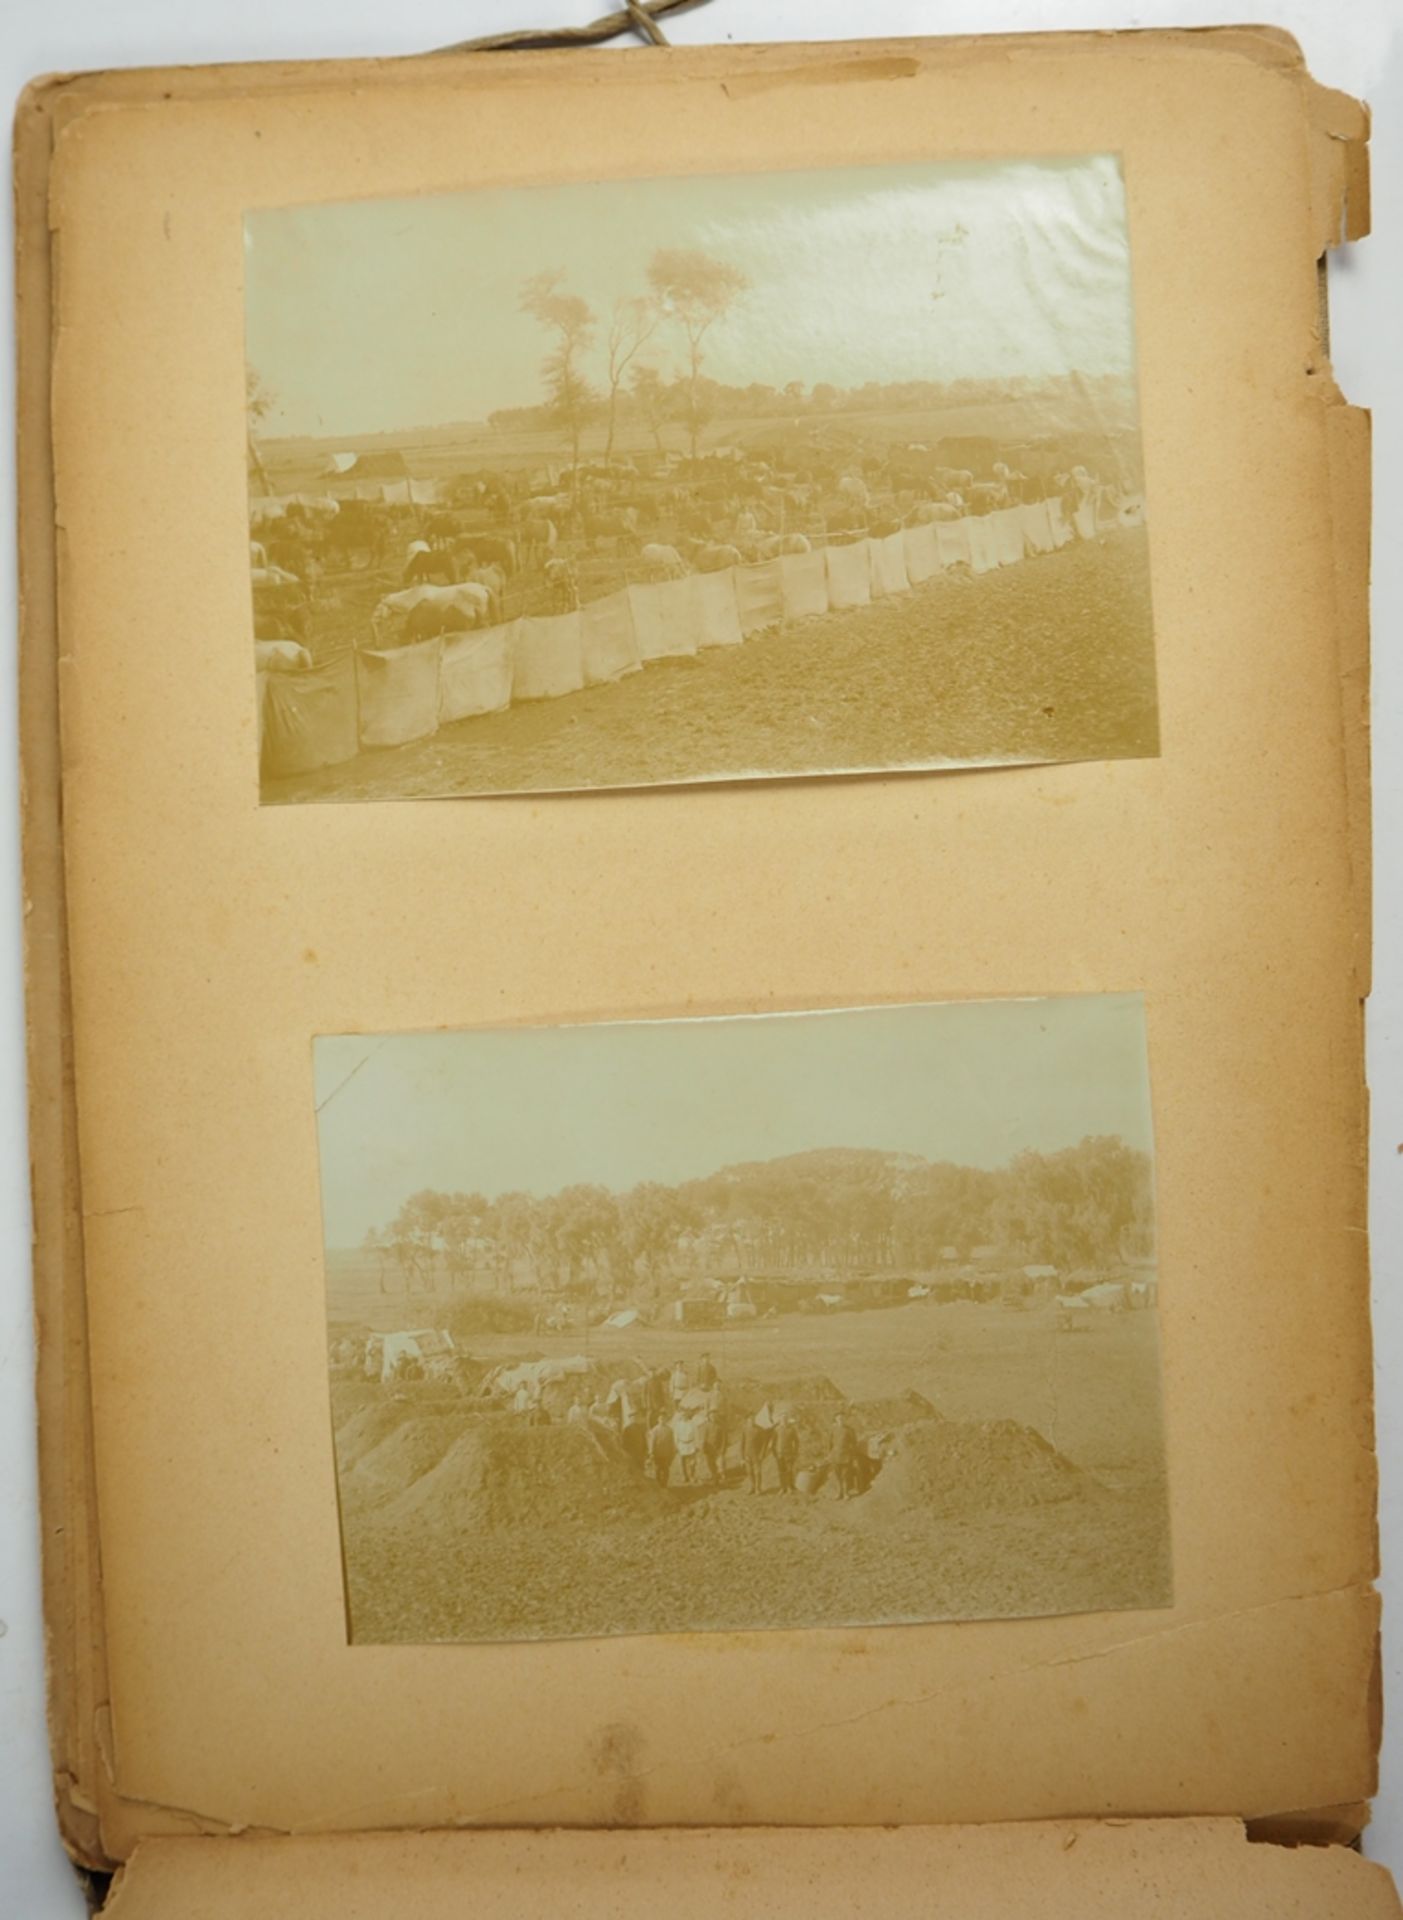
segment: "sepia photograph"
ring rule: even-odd
[[[1173,1598],[1158,1339],[1153,1147],[1143,1001],[1132,994],[319,1039],[314,1043],[331,1414],[349,1639],[356,1643],[503,1641],[648,1633],[881,1625],[1166,1607]]]
[[[268,803],[460,796],[1155,756],[1158,724],[1126,195],[1115,156],[1082,156],[585,182],[258,210],[245,216],[249,553],[261,798]]]

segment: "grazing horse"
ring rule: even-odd
[[[403,583],[406,587],[420,584],[439,583],[452,585],[458,582],[459,574],[453,555],[443,550],[431,550],[420,543],[415,543],[419,550],[411,550],[403,576]]]
[[[466,630],[487,624],[490,618],[490,592],[485,586],[466,582],[448,586],[423,586],[398,592],[384,597],[375,608],[371,620],[376,647],[384,646],[391,615],[404,614],[409,616],[398,644],[429,638],[441,633]],[[450,611],[460,617],[451,620],[445,618]]]
[[[773,1447],[775,1434],[773,1426],[762,1426],[757,1423],[756,1416],[752,1415],[746,1419],[742,1436],[742,1449],[749,1488],[752,1493],[762,1492],[764,1461]]]
[[[428,515],[425,522],[425,537],[432,547],[439,548],[453,545],[462,530],[457,516],[449,512],[439,511]]]
[[[521,527],[525,565],[529,569],[543,566],[546,560],[550,558],[557,543],[558,535],[555,523],[546,516],[534,516],[524,520]]]
[[[515,542],[508,538],[495,534],[475,533],[470,538],[470,545],[475,561],[481,564],[495,564],[501,568],[505,577],[510,578],[517,570],[517,551]]]
[[[436,600],[424,600],[411,610],[406,620],[400,643],[410,645],[432,638],[472,630],[477,623],[476,615],[470,607]]]

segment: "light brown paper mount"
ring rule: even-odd
[[[305,1914],[446,1910],[469,1872],[487,1908],[549,1862],[561,1911],[615,1911],[634,1867],[680,1911],[704,1889],[745,1906],[744,1859],[769,1903],[843,1904],[834,1849],[901,1913],[930,1872],[972,1872],[971,1893],[1073,1880],[1081,1912],[1134,1912],[1151,1868],[1241,1891],[1287,1871],[1304,1912],[1390,1912],[1385,1883],[1355,1860],[1242,1848],[1232,1826],[1144,1816],[1238,1815],[1263,1837],[1349,1840],[1363,1824],[1379,1736],[1361,1024],[1369,958],[1366,691],[1367,421],[1332,384],[1317,303],[1316,261],[1367,227],[1366,119],[1357,103],[1313,84],[1284,35],[1235,31],[434,59],[97,75],[39,83],[19,107],[18,148],[26,914],[46,1582],[59,1817],[72,1852],[97,1866],[140,1853],[117,1912],[267,1912],[270,1872]],[[1123,155],[1130,204],[1163,731],[1159,761],[695,793],[258,811],[247,631],[240,220],[245,207],[538,179],[864,161],[1110,149]],[[500,1648],[347,1648],[341,1606],[325,1385],[309,1053],[315,1032],[1130,988],[1147,994],[1158,1150],[1163,1339],[1178,1603],[1162,1615]],[[429,1835],[453,1827],[715,1826],[766,1829],[695,1856],[703,1837]],[[1003,1833],[994,1865],[983,1833],[818,1836],[774,1827],[1050,1821]]]

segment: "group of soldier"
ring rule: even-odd
[[[633,1381],[620,1379],[591,1399],[577,1393],[564,1416],[567,1425],[589,1426],[615,1440],[639,1472],[649,1472],[660,1487],[696,1484],[703,1474],[712,1486],[725,1484],[732,1428],[727,1418],[719,1376],[709,1354],[704,1354],[692,1371],[680,1359],[672,1368],[660,1367]],[[773,1457],[779,1493],[790,1494],[799,1489],[804,1436],[792,1405],[767,1399],[739,1424],[740,1457],[751,1493],[764,1492],[768,1461]],[[811,1462],[813,1485],[831,1484],[840,1500],[865,1492],[881,1457],[860,1437],[846,1408],[838,1407],[821,1457]],[[548,1418],[539,1400],[518,1392],[518,1411],[533,1423]]]

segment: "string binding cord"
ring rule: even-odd
[[[705,4],[707,0],[626,0],[622,8],[581,27],[520,29],[463,41],[432,50],[436,53],[451,53],[520,50],[544,50],[597,44],[631,31],[653,46],[667,47],[671,45],[659,24],[659,17]]]

